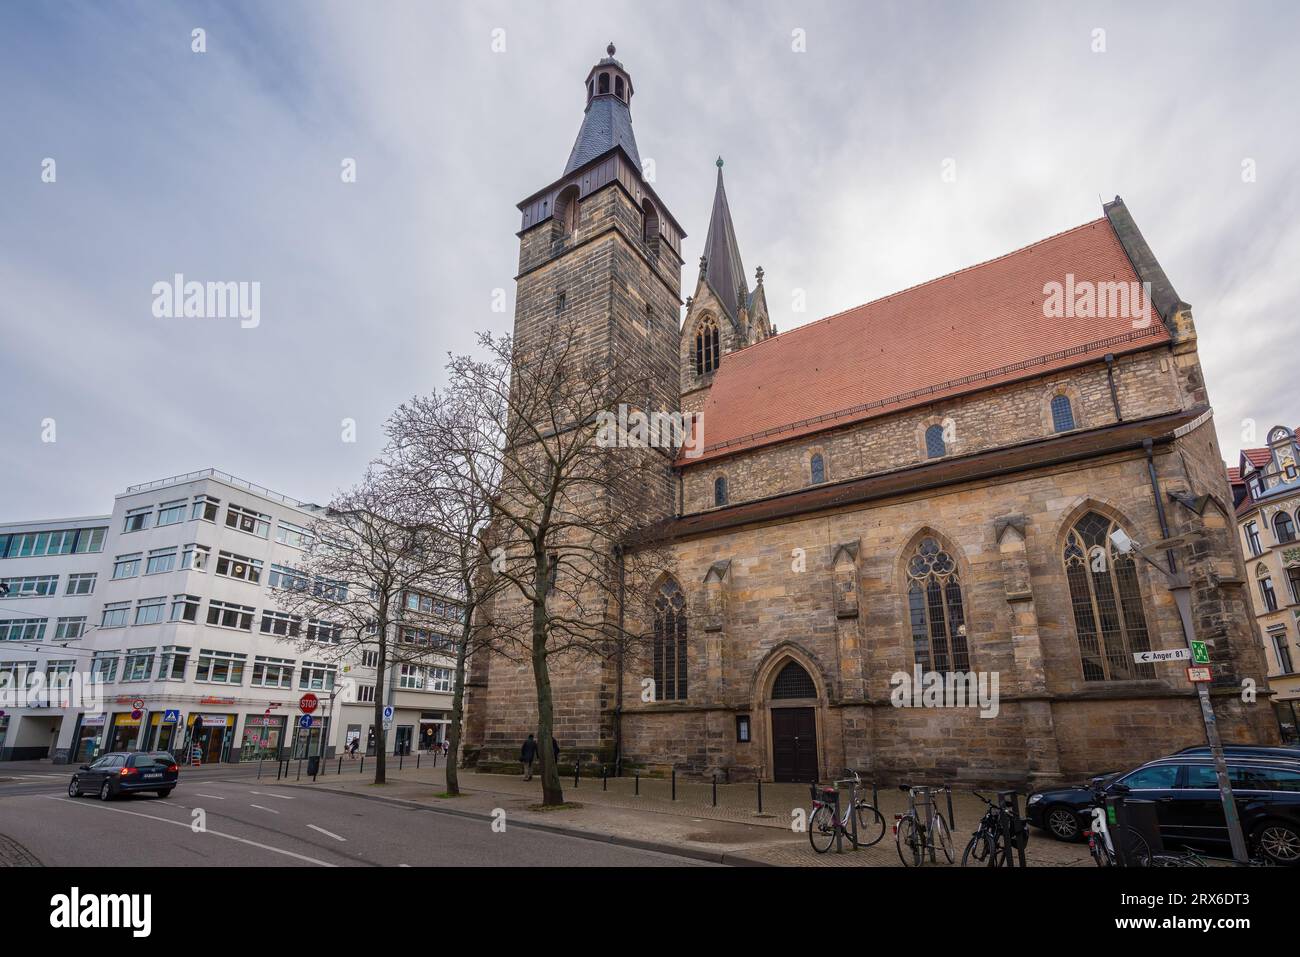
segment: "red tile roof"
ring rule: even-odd
[[[1240,469],[1237,467],[1227,467],[1227,474],[1230,484],[1243,484],[1244,480],[1242,479]]]
[[[1168,340],[1168,333],[1153,306],[1148,327],[1135,329],[1132,318],[1044,318],[1045,283],[1066,281],[1135,282],[1139,280],[1108,220],[1103,217],[1019,250],[769,338],[723,357],[703,412],[704,454],[678,462],[685,467],[723,455],[928,403],[944,397],[1043,374],[1111,353],[1133,352]]]
[[[1264,468],[1270,465],[1272,461],[1272,454],[1269,448],[1252,448],[1242,449],[1242,453],[1254,468]]]

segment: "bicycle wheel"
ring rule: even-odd
[[[970,839],[962,855],[961,866],[996,866],[997,850],[993,836],[981,831],[974,834]]]
[[[872,846],[881,840],[885,831],[885,820],[875,807],[865,802],[859,802],[856,807],[857,823],[857,837],[856,846],[861,848]]]
[[[922,841],[919,831],[919,827],[915,818],[909,816],[897,821],[896,844],[899,857],[903,865],[909,867],[919,867],[924,863]]]
[[[955,860],[955,850],[952,838],[946,821],[941,814],[936,814],[933,830],[933,842],[936,849],[940,851],[950,866]]]
[[[1132,867],[1152,867],[1152,853],[1148,844],[1137,830],[1129,826],[1126,830],[1127,866]],[[1121,859],[1117,852],[1115,864],[1119,864]]]
[[[833,809],[827,805],[823,805],[815,810],[808,823],[808,836],[813,849],[818,853],[825,853],[833,846],[836,830],[836,822]]]

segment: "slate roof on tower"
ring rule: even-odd
[[[1073,275],[1075,283],[1141,282],[1160,268],[1147,249],[1141,277],[1131,249],[1119,238],[1137,231],[1119,199],[1105,207],[1106,216],[996,258],[761,341],[724,356],[703,410],[704,450],[699,457],[678,460],[685,467],[744,450],[818,432],[958,395],[1044,374],[1106,356],[1144,349],[1170,340],[1164,310],[1152,308],[1145,326],[1130,316],[1091,318],[1045,318],[1045,284]],[[1172,303],[1180,302],[1168,286]]]
[[[589,97],[583,121],[562,175],[567,175],[616,146],[621,146],[640,170],[641,164],[630,117],[631,80],[622,63],[614,57],[614,47],[612,42],[607,49],[608,55],[600,60],[590,71],[586,82],[590,85],[593,76],[606,72],[626,78],[626,90],[622,98],[612,89],[602,94],[598,92]]]

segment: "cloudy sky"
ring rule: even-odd
[[[582,118],[584,75],[612,39],[637,86],[632,110],[641,156],[655,159],[657,191],[686,229],[684,291],[692,289],[720,153],[746,268],[763,266],[775,322],[783,330],[1016,248],[1099,216],[1101,199],[1122,194],[1182,298],[1193,304],[1223,452],[1235,463],[1244,421],[1300,423],[1292,387],[1300,303],[1300,129],[1296,122],[1298,6],[1279,4],[723,3],[236,2],[164,4],[108,1],[5,5],[0,12],[0,443],[0,521],[101,513],[126,485],[213,466],[302,499],[321,501],[353,479],[379,446],[383,419],[404,398],[440,385],[446,353],[471,350],[475,330],[510,328],[519,218],[514,204],[559,176]],[[152,286],[179,273],[192,280],[260,282],[260,323],[154,317]],[[192,52],[193,29],[205,30],[206,53]],[[340,177],[346,159],[356,161],[356,183]],[[794,290],[805,290],[807,311],[793,312]],[[506,312],[492,311],[495,290],[505,289]],[[355,442],[344,441],[343,420],[355,420]],[[942,178],[944,160],[954,160],[955,182]]]

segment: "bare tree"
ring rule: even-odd
[[[313,525],[305,553],[292,578],[280,581],[277,602],[296,619],[281,638],[331,661],[363,661],[371,651],[376,672],[373,724],[376,736],[375,784],[386,781],[386,750],[383,717],[389,668],[406,663],[426,664],[435,650],[430,645],[401,640],[402,602],[408,592],[428,591],[449,563],[448,555],[409,495],[403,472],[382,458],[371,465],[360,483],[337,496]]]
[[[449,363],[450,390],[473,410],[465,427],[477,433],[470,444],[493,465],[466,474],[492,506],[488,546],[497,591],[482,611],[489,616],[498,654],[516,652],[530,659],[535,686],[544,805],[564,803],[552,742],[554,733],[551,663],[554,658],[573,668],[585,658],[622,659],[628,645],[640,638],[623,629],[622,604],[645,594],[667,561],[663,547],[643,547],[623,555],[622,544],[639,529],[671,511],[672,487],[669,467],[681,430],[627,429],[632,420],[643,425],[653,402],[667,400],[650,364],[638,355],[612,356],[591,349],[583,329],[559,320],[523,345],[509,337],[480,336],[484,358],[458,357]]]

